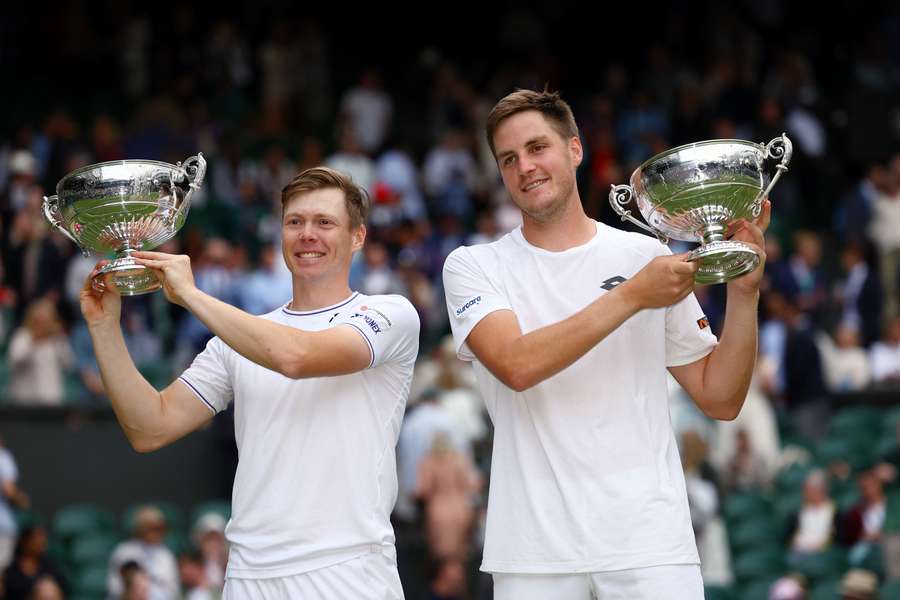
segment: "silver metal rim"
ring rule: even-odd
[[[700,267],[695,276],[695,282],[702,285],[723,283],[752,271],[759,265],[760,259],[756,252],[749,245],[736,241],[719,241],[703,245],[694,250],[687,258],[691,261],[700,261]]]

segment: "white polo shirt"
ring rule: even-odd
[[[262,317],[303,330],[316,331],[339,326],[352,327],[367,343],[373,356],[370,368],[344,376],[291,379],[244,358],[215,337],[180,378],[216,414],[235,400],[235,435],[240,456],[233,490],[232,515],[225,532],[231,546],[226,577],[243,578],[269,578],[295,575],[375,551],[393,555],[394,534],[389,519],[397,494],[395,448],[418,350],[419,318],[409,301],[398,295],[368,296],[356,293],[338,304],[306,313],[279,308]]]
[[[460,359],[473,361],[479,386],[495,427],[483,571],[529,573],[564,573],[602,571],[699,562],[688,509],[683,473],[668,411],[665,367],[691,363],[707,355],[717,343],[693,294],[669,308],[640,311],[569,367],[520,394],[507,387],[476,360],[465,341],[475,324],[495,310],[513,310],[524,334],[564,320],[639,271],[654,257],[671,252],[653,238],[597,224],[597,235],[585,244],[562,252],[551,252],[529,245],[518,228],[494,243],[457,249],[445,260],[444,282],[450,320]]]

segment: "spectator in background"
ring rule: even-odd
[[[883,483],[874,468],[862,472],[858,477],[857,481],[860,492],[860,500],[840,520],[840,535],[842,543],[851,547],[851,558],[854,564],[859,564],[862,559],[872,551],[872,546],[879,545],[882,540],[882,534],[886,516],[887,501],[883,488]]]
[[[822,250],[820,237],[814,232],[802,230],[794,234],[794,251],[788,259],[773,264],[769,276],[773,289],[781,293],[801,311],[815,318],[819,316],[828,296],[823,272],[820,267]]]
[[[399,141],[395,144],[389,144],[388,148],[378,159],[376,163],[376,177],[378,181],[386,185],[401,198],[400,203],[403,218],[415,221],[427,219],[425,200],[419,184],[419,174],[418,169],[405,143]]]
[[[0,573],[8,565],[13,558],[17,532],[17,526],[11,507],[24,508],[29,507],[29,497],[18,487],[18,468],[12,453],[2,445],[2,440],[0,440]]]
[[[10,388],[10,395],[14,401],[21,404],[44,405],[60,405],[64,399],[64,381],[65,371],[73,366],[74,359],[54,303],[47,299],[40,299],[28,307],[22,326],[12,334],[8,355],[12,373]]]
[[[192,541],[198,550],[205,583],[208,589],[220,591],[224,588],[225,573],[228,555],[228,548],[224,534],[226,523],[224,517],[217,513],[210,512],[201,516],[194,525],[191,532]]]
[[[391,294],[408,295],[404,285],[390,264],[390,257],[384,244],[378,241],[372,240],[367,243],[364,249],[365,270],[360,289],[362,293],[369,295]]]
[[[871,378],[871,372],[868,355],[861,346],[859,333],[856,328],[848,324],[840,324],[834,334],[834,340],[828,335],[823,333],[816,337],[817,346],[821,354],[824,379],[830,392],[849,392],[862,390],[868,386]]]
[[[214,589],[208,581],[204,571],[202,559],[198,553],[193,552],[182,554],[178,559],[178,565],[180,580],[184,595],[183,596],[184,600],[213,600],[219,596],[214,596]]]
[[[165,600],[178,598],[180,589],[176,559],[172,552],[163,544],[167,529],[165,517],[159,509],[148,505],[137,509],[134,518],[134,529],[132,537],[116,546],[110,558],[108,581],[108,592],[115,597],[123,596],[131,589],[136,596],[143,585],[141,575],[129,576],[129,565],[134,562],[140,569],[136,573],[144,572],[149,579],[149,600]]]
[[[876,600],[879,598],[878,589],[878,578],[876,574],[870,571],[863,569],[850,569],[841,580],[839,587],[839,591],[841,600]]]
[[[841,324],[859,329],[862,345],[868,348],[880,338],[883,295],[881,279],[872,262],[874,251],[869,244],[864,244],[855,240],[849,240],[840,251],[840,262],[844,275],[837,283],[834,289],[834,295],[839,313],[839,320]]]
[[[137,561],[131,560],[122,565],[119,571],[120,576],[123,583],[123,590],[120,596],[115,596],[116,600],[154,600],[171,597],[170,595],[162,596],[154,593],[151,576]]]
[[[771,481],[767,464],[763,458],[754,449],[747,431],[742,428],[737,431],[735,438],[736,442],[734,454],[729,460],[723,477],[725,489],[730,492],[741,491],[757,491],[768,487]]]
[[[480,479],[469,458],[455,449],[449,435],[442,431],[435,434],[429,454],[419,464],[415,496],[424,503],[426,534],[430,555],[438,559],[456,558],[463,559],[467,558],[475,513],[471,497],[480,487]]]
[[[814,470],[806,478],[803,488],[803,500],[802,505],[791,526],[789,548],[790,552],[797,554],[819,553],[829,548],[835,539],[838,514],[836,505],[829,495],[827,477],[823,470]]]
[[[436,561],[435,574],[431,580],[429,592],[425,600],[463,600],[468,597],[467,593],[466,570],[464,562],[458,558],[447,558]]]
[[[898,282],[900,278],[900,173],[896,174],[889,172],[888,186],[883,192],[876,195],[872,213],[872,219],[869,226],[868,233],[878,250],[882,284],[885,296],[885,317],[890,318],[898,315],[898,303],[897,296],[900,289]]]
[[[58,565],[47,555],[47,534],[43,526],[34,526],[23,529],[16,545],[15,554],[13,562],[6,570],[3,576],[3,588],[5,592],[4,600],[25,600],[30,598],[40,579],[49,578],[56,581],[65,591],[67,584]]]
[[[862,180],[843,195],[836,208],[834,220],[837,231],[846,240],[864,240],[868,232],[874,206],[877,198],[886,192],[889,188],[889,176],[888,171],[883,164],[875,162],[869,165]]]
[[[28,600],[64,600],[65,596],[61,587],[53,577],[48,576],[44,576],[36,581]]]
[[[896,386],[900,381],[900,317],[894,317],[888,321],[883,339],[873,344],[870,350],[870,358],[873,382],[883,386]]]
[[[242,282],[238,286],[239,306],[249,313],[255,315],[263,315],[285,304],[291,296],[291,274],[285,267],[283,261],[276,259],[276,248],[272,245],[265,245],[261,249],[257,258],[257,264],[255,269],[242,278]]]
[[[388,94],[382,89],[381,79],[377,71],[373,69],[368,69],[363,72],[357,85],[346,92],[341,101],[341,115],[363,151],[371,155],[380,150],[387,134],[393,113],[393,102]],[[360,182],[354,174],[353,180]]]
[[[338,131],[338,151],[325,159],[325,165],[341,172],[351,177],[353,181],[371,195],[374,190],[376,179],[375,166],[371,158],[364,153],[355,133],[351,128],[345,126]]]
[[[449,130],[442,135],[438,144],[427,153],[423,167],[423,177],[426,190],[431,197],[434,215],[452,215],[461,220],[467,220],[474,212],[473,193],[478,177],[475,161],[467,146],[467,140],[465,132],[458,130]]]

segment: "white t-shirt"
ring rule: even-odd
[[[584,245],[555,253],[529,245],[518,228],[492,244],[456,249],[444,263],[444,284],[453,332],[460,358],[473,362],[483,398],[495,426],[483,570],[490,572],[559,573],[602,571],[699,562],[687,502],[683,472],[669,417],[665,367],[689,364],[710,353],[716,342],[693,294],[672,307],[640,311],[564,371],[519,394],[502,383],[477,361],[465,342],[472,328],[486,315],[497,310],[513,310],[524,334],[564,320],[640,270],[651,258],[671,252],[653,238],[597,224],[597,235]]]
[[[225,532],[231,546],[226,577],[253,579],[290,576],[337,563],[374,551],[393,553],[394,536],[389,518],[397,493],[395,449],[418,348],[419,320],[414,307],[402,296],[368,296],[356,293],[334,306],[301,313],[283,307],[262,317],[310,332],[338,326],[352,327],[364,337],[373,356],[369,369],[343,376],[290,379],[242,357],[216,336],[180,378],[216,413],[225,409],[233,397],[235,404],[235,436],[240,457],[233,490],[232,515]]]

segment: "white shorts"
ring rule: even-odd
[[[262,579],[247,579],[227,578],[221,600],[403,600],[403,593],[395,561],[381,553],[370,553],[354,559],[293,576]]]
[[[492,573],[494,581],[494,600],[542,600],[559,598],[569,600],[658,600],[664,598],[668,600],[704,600],[703,584],[699,565],[665,565],[661,566],[615,571],[572,574],[526,574]]]

